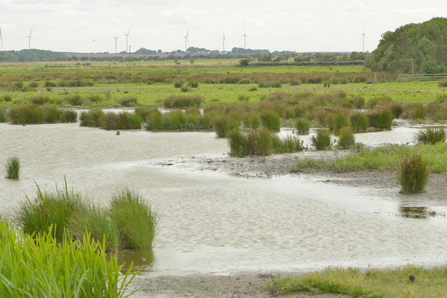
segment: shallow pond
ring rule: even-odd
[[[21,178],[17,181],[0,179],[0,209],[2,213],[12,212],[25,199],[24,192],[33,197],[38,183],[41,188],[53,191],[56,185],[63,187],[65,174],[69,186],[97,203],[106,204],[116,190],[126,186],[134,188],[150,201],[159,216],[158,232],[152,251],[127,251],[117,254],[121,260],[134,260],[141,269],[163,274],[182,274],[190,272],[226,272],[236,270],[276,269],[280,270],[309,269],[331,266],[385,266],[411,263],[432,264],[445,264],[447,257],[447,222],[445,217],[429,215],[446,213],[447,203],[433,205],[429,202],[412,202],[397,196],[387,198],[368,189],[349,188],[322,182],[311,176],[285,176],[268,179],[249,179],[235,177],[224,173],[172,167],[157,167],[152,165],[154,160],[174,160],[183,156],[225,156],[229,150],[227,140],[216,138],[214,133],[154,133],[142,131],[121,131],[120,136],[113,131],[79,127],[79,124],[32,125],[23,126],[0,124],[0,161],[4,164],[8,157],[19,156],[22,164]],[[385,132],[356,135],[357,139],[370,144],[389,142],[404,143],[414,140],[415,128],[402,127]],[[422,216],[412,216],[419,212]]]

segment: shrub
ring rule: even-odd
[[[6,111],[5,109],[0,107],[0,123],[7,122]]]
[[[264,82],[260,82],[258,85],[259,88],[281,88],[282,86],[281,82],[277,81],[262,81]]]
[[[41,109],[43,111],[44,117],[43,122],[50,123],[55,123],[60,121],[61,112],[56,106],[52,105],[48,105],[46,106],[42,106]]]
[[[401,193],[419,193],[424,192],[425,186],[428,180],[430,172],[428,166],[427,161],[424,160],[420,154],[417,154],[404,158],[400,164],[398,174],[398,179],[401,185]]]
[[[152,210],[149,204],[139,195],[127,188],[126,188],[116,193],[112,200],[111,207],[112,218],[119,232],[119,240],[121,248],[151,248],[155,235],[155,231],[157,220],[157,216]]]
[[[251,80],[246,78],[242,79],[237,83],[243,85],[251,84]]]
[[[72,105],[75,106],[81,105],[83,104],[83,100],[82,100],[80,95],[78,94],[71,94],[64,97],[63,100],[68,102]]]
[[[55,87],[57,86],[56,83],[50,81],[46,81],[44,84],[45,87],[48,88]]]
[[[136,106],[137,104],[137,100],[136,96],[127,96],[121,99],[120,100],[120,104],[127,107]]]
[[[366,106],[368,109],[372,109],[373,108],[380,102],[387,101],[385,102],[390,102],[393,100],[389,97],[384,96],[380,97],[376,97],[372,98],[367,101]]]
[[[238,98],[239,101],[242,102],[248,102],[250,98],[250,96],[246,95],[239,95]]]
[[[371,127],[375,127],[381,129],[390,129],[392,123],[393,117],[392,112],[388,109],[378,109],[372,111],[368,113],[368,119]]]
[[[351,127],[353,131],[363,131],[368,129],[369,125],[368,115],[362,112],[354,112],[350,117],[350,127]]]
[[[92,103],[96,103],[101,102],[102,98],[100,94],[90,94],[86,96],[86,100],[92,102]]]
[[[177,88],[181,88],[183,86],[184,82],[182,81],[178,81],[174,82],[174,87]]]
[[[427,144],[431,144],[433,145],[437,143],[442,142],[444,143],[446,140],[446,129],[444,128],[425,128],[427,129],[423,129],[419,130],[416,136],[416,140],[420,143]]]
[[[125,112],[116,113],[110,112],[105,114],[105,115],[101,122],[100,126],[105,129],[141,129],[141,124],[142,126],[143,121],[142,117],[137,114]]]
[[[30,103],[37,105],[42,105],[47,104],[50,100],[49,96],[41,95],[33,97],[32,97],[29,99]]]
[[[255,87],[253,87],[249,89],[249,92],[253,92],[259,90]]]
[[[296,127],[299,135],[305,135],[309,134],[310,124],[308,120],[302,118],[298,118],[296,123]]]
[[[314,135],[312,136],[311,141],[313,146],[316,147],[317,150],[323,150],[329,148],[331,145],[331,136],[330,131],[326,130],[318,130],[316,136]]]
[[[262,124],[264,128],[266,128],[270,130],[279,130],[280,128],[281,122],[280,115],[274,111],[270,110],[265,110],[260,114]]]
[[[349,148],[354,145],[355,141],[353,132],[348,128],[347,127],[343,127],[342,129],[341,127],[340,133],[338,145],[342,148]]]
[[[237,129],[236,125],[234,121],[232,122],[227,116],[223,115],[219,115],[214,119],[213,123],[213,127],[216,132],[218,137],[225,137],[229,134],[228,133],[235,129]]]
[[[39,85],[39,83],[35,81],[33,81],[29,83],[28,86],[28,87],[33,88],[37,88]]]
[[[191,80],[188,85],[192,88],[198,88],[198,84],[199,85],[197,81],[195,80]]]
[[[44,112],[40,108],[33,105],[23,105],[19,106],[13,106],[9,108],[7,116],[11,123],[16,124],[34,124],[43,123],[45,117]]]
[[[6,166],[6,173],[7,171],[6,178],[11,179],[17,179],[19,178],[20,170],[20,159],[17,157],[12,157],[8,159],[5,168]]]
[[[147,118],[147,123],[146,121],[145,129],[149,131],[154,130],[161,130],[163,125],[162,124],[162,116],[161,112],[157,109],[152,109],[154,110],[151,110]]]
[[[6,95],[3,95],[3,100],[6,102],[11,102],[12,100],[12,96],[8,94],[4,94]]]
[[[394,118],[399,118],[402,113],[403,113],[404,109],[404,105],[400,102],[392,102],[389,107],[390,108],[392,113],[393,113]]]

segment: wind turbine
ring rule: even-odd
[[[126,39],[126,52],[128,52],[128,48],[129,50],[128,45],[128,39],[131,28],[130,26],[128,33],[126,35],[125,33]]]
[[[243,36],[244,38],[244,49],[246,49],[246,40],[247,36],[245,32],[245,26],[246,28],[245,23],[244,21],[244,32]]]
[[[115,41],[115,55],[117,52],[117,40],[120,36],[117,37],[117,36],[114,37]]]
[[[222,35],[223,43],[223,54],[225,54],[225,35],[222,27],[222,31],[223,37]]]
[[[1,50],[3,50],[3,43],[2,39],[1,26],[0,28],[0,36],[1,46]]]
[[[368,38],[365,33],[364,31],[365,25],[365,24],[364,22],[363,29],[362,34],[361,34],[363,37],[363,54],[365,51],[365,37],[366,37]]]
[[[33,25],[30,32],[30,34],[31,35],[27,36],[29,41],[29,50],[30,48],[30,42],[33,29]]]
[[[189,44],[189,42],[188,38],[189,32],[190,29],[189,28],[185,37],[184,36],[185,40],[185,54],[187,51],[187,44]]]

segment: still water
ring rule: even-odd
[[[119,136],[113,131],[81,127],[77,124],[30,125],[24,126],[0,124],[0,160],[3,165],[10,156],[20,156],[22,167],[21,177],[17,182],[0,178],[0,209],[2,214],[13,211],[25,197],[24,193],[34,197],[37,183],[41,188],[51,191],[57,187],[63,187],[65,174],[69,185],[84,196],[100,204],[107,204],[114,192],[125,186],[132,187],[150,201],[159,216],[158,232],[152,251],[120,252],[118,256],[123,260],[133,259],[141,269],[162,274],[185,274],[189,272],[226,272],[236,270],[276,269],[280,270],[309,269],[331,266],[385,266],[411,263],[426,264],[445,264],[447,257],[447,218],[429,216],[435,211],[439,214],[447,211],[447,202],[432,207],[428,201],[412,207],[417,209],[404,209],[400,196],[388,197],[367,189],[343,187],[328,183],[323,183],[314,177],[305,175],[276,177],[270,179],[238,178],[219,171],[213,172],[173,167],[157,167],[152,165],[154,160],[173,160],[186,156],[225,156],[229,150],[227,140],[216,138],[214,133],[154,133],[142,131],[122,131]],[[356,135],[363,142],[381,143],[386,142],[404,143],[414,140],[415,128],[398,128],[388,132]],[[424,216],[412,216],[417,212]]]

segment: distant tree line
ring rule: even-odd
[[[68,58],[65,54],[61,53],[43,50],[29,49],[30,50],[12,51],[0,51],[0,62],[22,62],[43,61],[52,61],[65,60]]]
[[[447,18],[438,17],[422,23],[416,24],[412,23],[400,27],[393,32],[388,31],[383,34],[378,46],[366,60],[365,66],[374,71],[388,71],[402,73],[423,73],[427,74],[434,73],[447,73]]]

